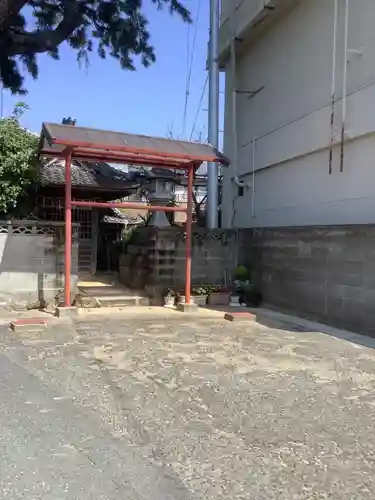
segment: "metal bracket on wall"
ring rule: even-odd
[[[262,86],[256,90],[238,89],[234,89],[234,91],[238,94],[243,94],[248,95],[248,99],[250,99],[254,97],[259,93],[266,87],[264,85]]]

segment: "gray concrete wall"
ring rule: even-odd
[[[62,224],[43,223],[32,221],[17,221],[12,222],[0,221],[0,307],[28,307],[40,304],[51,303],[64,287],[64,232]],[[77,281],[77,252],[78,248],[73,237],[72,262],[72,291],[74,294]]]
[[[260,288],[265,301],[277,307],[312,317],[330,324],[357,331],[375,334],[375,225],[357,225],[351,226],[262,229],[249,230],[242,232],[241,258],[253,269],[253,278]]]
[[[127,249],[127,253],[120,258],[120,279],[124,284],[138,288],[143,288],[147,285],[159,288],[171,287],[175,289],[182,289],[185,282],[185,241],[184,232],[179,228],[170,227],[165,229],[143,228]],[[224,284],[225,274],[229,280],[236,266],[237,246],[237,231],[226,231],[222,230],[208,231],[203,228],[198,228],[193,231],[192,240],[192,286],[215,284]]]

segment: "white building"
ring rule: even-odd
[[[306,0],[222,0],[222,12],[219,39],[220,64],[226,75],[226,94],[224,136],[224,152],[232,161],[231,168],[224,170],[223,189],[223,227],[269,227],[375,223],[375,0],[336,0]],[[342,123],[345,122],[345,141],[341,148]],[[332,129],[332,88],[334,88],[335,100]],[[330,162],[330,142],[334,143]]]

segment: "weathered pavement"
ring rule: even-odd
[[[2,499],[90,499],[94,500],[117,499],[137,500],[154,498],[171,500],[188,498],[184,488],[151,467],[148,463],[135,457],[132,448],[125,449],[119,446],[112,437],[92,421],[70,401],[45,387],[34,377],[2,356],[0,362],[0,454],[1,458],[0,493]]]
[[[14,334],[3,328],[0,341],[0,497],[6,499],[78,499],[183,500],[187,499],[282,500],[373,500],[375,492],[375,350],[319,333],[302,331],[281,323],[246,325],[177,317],[150,316],[144,314],[131,317],[94,318],[52,326],[42,333]]]

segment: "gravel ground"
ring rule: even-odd
[[[180,316],[156,316],[144,314],[79,319],[73,323],[55,324],[41,333],[12,334],[3,328],[0,351],[6,360],[26,371],[36,381],[71,405],[113,444],[118,453],[122,453],[132,472],[129,477],[129,488],[142,498],[191,498],[197,500],[274,500],[362,500],[373,499],[375,494],[375,477],[373,473],[375,462],[375,351],[371,348],[276,321],[242,324],[225,322],[219,319],[196,319]],[[146,489],[133,478],[139,474],[162,478],[162,486],[149,497]],[[93,498],[119,498],[110,492],[107,497],[98,496]],[[83,493],[79,499],[92,498]]]

